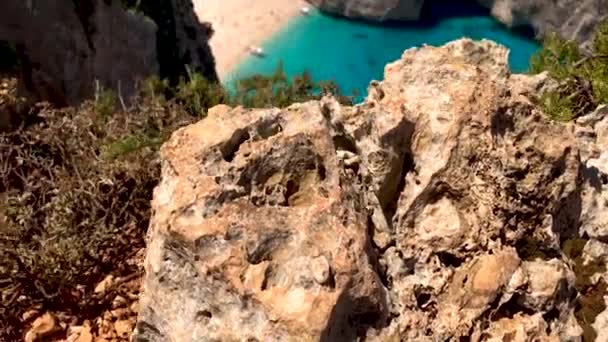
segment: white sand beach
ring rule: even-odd
[[[300,9],[305,6],[311,6],[302,0],[194,0],[195,10],[200,20],[211,23],[215,31],[210,43],[216,62],[216,68],[220,78],[224,77],[245,58],[249,56],[248,47],[260,45],[274,34],[279,31],[293,18],[300,15]]]

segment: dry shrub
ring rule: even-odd
[[[148,97],[133,102],[138,104],[126,112],[110,114],[98,112],[96,104],[87,103],[77,109],[55,110],[46,107],[39,112],[41,122],[14,132],[0,135],[0,192],[3,196],[0,221],[0,340],[19,339],[23,326],[19,319],[24,311],[37,304],[78,314],[82,317],[93,317],[95,304],[89,298],[95,285],[108,272],[124,276],[138,270],[123,262],[144,246],[144,235],[149,222],[151,193],[159,177],[158,147],[177,127],[200,120],[163,98]]]

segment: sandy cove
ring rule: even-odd
[[[193,0],[196,13],[201,21],[211,22],[215,32],[210,42],[211,47],[216,60],[216,69],[222,80],[225,76],[249,55],[247,48],[253,45],[260,45],[280,30],[293,18],[300,15],[300,9],[304,6],[309,6],[304,0]]]

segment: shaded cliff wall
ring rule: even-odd
[[[5,40],[15,45],[21,60],[23,82],[31,93],[35,94],[37,100],[46,100],[61,105],[76,103],[94,93],[96,79],[102,86],[117,88],[120,81],[123,95],[128,95],[133,91],[136,80],[158,71],[158,65],[154,43],[156,24],[140,15],[124,11],[120,3],[108,4],[101,0],[73,1],[50,0],[46,1],[37,1],[5,0],[0,6],[0,39]]]
[[[597,24],[602,20],[608,17],[608,0],[568,0],[562,1],[540,0],[476,0],[481,4],[490,9],[493,16],[500,21],[510,27],[529,26],[540,35],[550,32],[557,32],[564,38],[578,41],[584,47],[588,47],[593,37]]]
[[[146,1],[146,11],[126,10],[124,4],[128,1],[97,0],[49,1],[31,0],[4,0],[0,5],[0,40],[7,41],[15,47],[19,56],[22,82],[36,100],[46,100],[60,106],[78,103],[94,94],[96,80],[104,87],[118,89],[120,84],[121,95],[126,98],[133,94],[138,81],[156,73],[175,80],[185,73],[185,64],[189,64],[212,80],[217,80],[213,57],[207,43],[212,31],[209,25],[201,24],[194,13],[191,0]]]
[[[210,23],[200,23],[195,13],[192,0],[150,0],[146,1],[128,0],[121,0],[126,6],[135,7],[156,23],[158,27],[156,34],[156,43],[161,77],[170,79],[174,83],[180,76],[186,74],[186,65],[190,65],[197,71],[203,74],[207,79],[215,81],[219,80],[215,68],[215,61],[208,42],[213,33]]]

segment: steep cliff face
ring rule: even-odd
[[[23,61],[23,80],[27,88],[38,96],[37,100],[48,100],[59,105],[74,103],[93,94],[96,80],[106,87],[117,88],[119,80],[125,95],[131,93],[136,79],[158,71],[154,34],[156,29],[155,24],[141,16],[124,11],[117,1],[108,6],[104,1],[93,0],[78,2],[53,0],[47,1],[10,1],[2,1],[0,16],[0,39],[8,41],[16,45]]]
[[[476,0],[482,5],[490,9],[493,16],[509,27],[517,27],[524,26],[533,28],[537,34],[542,35],[549,32],[558,32],[565,38],[579,41],[583,46],[587,45],[592,37],[595,27],[599,21],[608,16],[608,0],[586,0],[582,1],[574,0],[559,1],[541,0]],[[328,12],[352,18],[358,18],[376,21],[395,20],[418,20],[420,15],[423,4],[436,2],[441,7],[441,1],[432,0],[309,0],[309,2]]]
[[[378,21],[395,20],[418,20],[424,0],[309,0],[309,2],[327,12],[342,15],[351,18],[358,18]]]
[[[163,73],[166,77],[174,75],[187,63],[199,68],[211,78],[216,78],[213,59],[207,42],[211,33],[210,28],[199,23],[194,14],[191,2],[186,0],[172,0],[163,2],[165,10],[156,19],[159,25],[149,18],[132,11],[126,11],[119,1],[103,0],[68,1],[51,0],[47,1],[29,1],[7,0],[0,3],[0,40],[5,40],[16,46],[21,60],[22,82],[38,100],[45,100],[59,105],[74,104],[92,96],[96,88],[95,82],[99,81],[100,86],[120,90],[123,97],[127,98],[134,92],[137,81],[153,74]],[[172,32],[162,41],[157,38],[157,27]]]
[[[156,43],[161,77],[169,79],[174,82],[181,76],[186,74],[186,64],[202,74],[211,81],[219,80],[215,69],[215,61],[208,42],[213,32],[210,23],[200,23],[194,10],[192,0],[152,0],[146,1],[122,0],[123,2],[132,3],[155,22],[158,27],[156,34]]]
[[[237,341],[354,341],[358,336],[370,341],[424,341],[469,339],[473,341],[568,341],[605,329],[606,253],[601,250],[608,233],[606,223],[607,208],[608,142],[601,130],[608,122],[608,113],[603,109],[570,126],[553,123],[529,100],[548,82],[544,76],[510,75],[505,48],[488,41],[459,40],[444,46],[407,50],[402,59],[386,67],[384,81],[372,83],[366,102],[355,107],[343,107],[331,98],[278,109],[249,110],[222,106],[212,109],[206,119],[176,132],[162,148],[162,180],[154,192],[152,223],[149,228],[145,276],[136,336],[142,341],[187,341],[208,340]]]
[[[597,23],[608,16],[608,0],[572,0],[568,1],[528,0],[477,0],[483,5],[491,9],[492,15],[500,21],[510,27],[525,26],[531,27],[538,33],[556,32],[565,38],[577,41],[585,46],[591,41]]]

